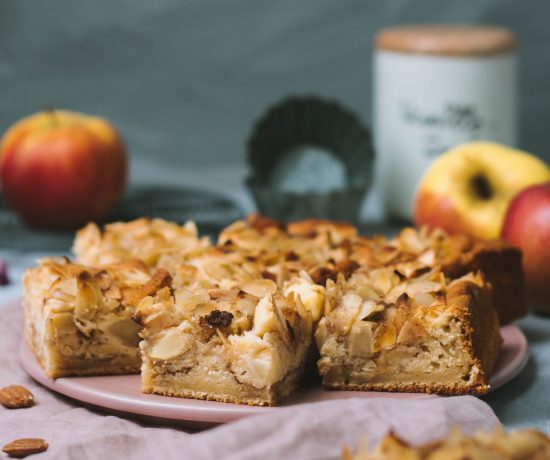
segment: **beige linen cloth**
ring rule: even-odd
[[[343,443],[354,447],[364,435],[372,446],[390,429],[412,442],[422,442],[443,437],[453,425],[459,425],[466,432],[482,429],[490,429],[499,423],[491,408],[479,399],[470,396],[419,400],[377,399],[354,399],[309,404],[277,410],[272,413],[252,417],[197,433],[191,433],[182,429],[145,424],[82,407],[78,403],[58,395],[42,387],[25,374],[18,362],[18,350],[21,339],[22,315],[18,303],[0,308],[0,387],[12,384],[23,384],[35,394],[36,405],[26,409],[7,409],[0,406],[0,446],[20,437],[42,437],[50,444],[49,451],[30,457],[37,460],[48,459],[222,459],[232,460],[271,459],[339,459]]]

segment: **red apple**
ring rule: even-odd
[[[12,126],[4,135],[0,144],[0,179],[7,202],[22,219],[31,226],[54,229],[73,229],[81,226],[89,221],[103,218],[111,211],[124,190],[127,172],[127,156],[123,141],[112,125],[102,118],[66,111],[46,110],[21,120]]]
[[[504,220],[502,237],[522,250],[523,256],[523,267],[525,275],[528,299],[532,308],[542,312],[550,313],[550,182],[526,188],[514,197],[510,204]]]

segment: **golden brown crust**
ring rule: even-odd
[[[444,383],[397,383],[364,383],[322,384],[326,389],[342,391],[364,391],[383,392],[406,393],[416,393],[433,394],[453,396],[469,394],[477,394],[479,395],[486,394],[488,389],[485,385],[473,386],[457,382],[448,384]]]

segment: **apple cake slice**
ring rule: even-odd
[[[287,281],[285,295],[271,279],[252,280],[237,287],[226,288],[193,286],[172,291],[169,287],[161,289],[154,295],[143,298],[136,310],[135,319],[142,327],[140,347],[143,361],[142,372],[142,391],[146,393],[256,405],[273,405],[294,391],[310,355],[312,340],[312,315],[300,298],[307,294],[313,296],[319,293],[318,287],[305,278]]]
[[[199,238],[196,225],[192,222],[188,222],[183,226],[160,219],[141,218],[130,222],[117,222],[106,225],[102,230],[94,223],[89,224],[77,232],[73,247],[77,262],[89,266],[101,266],[127,260],[136,259],[142,260],[148,267],[158,267],[170,269],[174,263],[178,263],[185,258],[194,256],[211,245],[207,237]]]
[[[325,315],[318,325],[315,335],[320,355],[318,366],[325,387],[330,389],[407,392],[420,392],[446,394],[486,393],[489,387],[489,379],[495,366],[501,343],[498,318],[492,305],[490,289],[481,274],[472,274],[450,281],[436,268],[417,276],[407,277],[394,268],[383,268],[357,271],[347,281],[340,275],[336,283],[327,281]]]
[[[135,306],[142,298],[155,292],[169,281],[168,272],[160,270],[152,278],[146,266],[140,261],[127,261],[97,269],[74,264],[64,257],[42,259],[36,267],[26,271],[23,278],[24,293],[25,333],[26,339],[48,376],[52,378],[75,375],[79,376],[90,375],[138,373],[141,363],[138,350],[139,326],[132,321]]]

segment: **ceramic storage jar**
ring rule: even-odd
[[[431,161],[447,149],[465,141],[476,140],[491,140],[512,146],[516,144],[516,49],[514,36],[509,30],[500,27],[484,26],[426,25],[389,28],[383,30],[376,36],[374,60],[374,139],[378,158],[377,175],[387,215],[409,221],[416,186]]]

